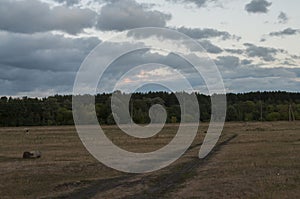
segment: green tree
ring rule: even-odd
[[[266,121],[276,121],[280,120],[280,114],[277,112],[273,112],[268,114],[266,119],[268,120]]]

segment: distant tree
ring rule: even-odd
[[[113,116],[113,114],[110,114],[107,119],[107,124],[111,125],[116,124],[115,120]]]
[[[226,117],[227,121],[237,121],[238,119],[238,113],[236,109],[233,105],[229,105],[227,109],[227,115]]]
[[[277,112],[271,112],[273,113],[269,113],[267,116],[267,121],[278,121],[280,118],[280,114]]]
[[[177,118],[174,116],[172,116],[171,119],[171,123],[176,123],[177,122]]]
[[[24,97],[20,98],[4,97],[0,97],[0,126],[21,126],[44,125],[62,125],[73,124],[72,103],[72,95],[56,95],[40,99]],[[234,94],[230,93],[226,95],[227,99],[227,112],[226,121],[259,121],[262,113],[263,120],[274,121],[289,119],[289,106],[291,105],[295,119],[300,120],[300,93],[276,92],[253,92],[247,93]],[[122,110],[129,110],[135,122],[144,124],[150,122],[149,113],[150,107],[156,104],[162,105],[165,109],[167,113],[167,123],[181,122],[181,115],[188,111],[188,115],[183,117],[190,117],[191,120],[194,120],[196,115],[192,114],[196,107],[192,107],[188,99],[184,101],[184,105],[180,105],[175,93],[159,92],[151,92],[147,93],[133,93],[130,100],[131,105],[123,107]],[[89,124],[94,116],[94,108],[96,111],[96,115],[100,124],[115,124],[111,108],[111,94],[104,93],[95,95],[95,107],[89,104],[81,103],[77,111],[81,111],[80,115],[83,119],[84,123]],[[201,121],[209,121],[211,114],[211,101],[210,96],[197,93],[196,96],[199,103]],[[120,122],[124,122],[120,116],[115,116]],[[188,96],[188,93],[182,92],[178,94]],[[80,97],[93,97],[88,95]],[[120,92],[121,95],[125,95]]]

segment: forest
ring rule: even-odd
[[[73,125],[72,102],[72,95],[56,95],[43,98],[34,98],[24,97],[20,98],[4,97],[0,97],[0,126],[4,127],[11,126],[40,126],[63,125]],[[227,101],[227,110],[226,121],[277,121],[300,120],[300,93],[278,92],[255,92],[234,94],[230,93],[226,95]],[[155,104],[159,104],[163,106],[167,113],[167,123],[179,123],[181,120],[181,111],[179,103],[174,93],[162,92],[150,92],[146,93],[135,93],[131,96],[129,109],[134,122],[142,124],[150,123],[149,112],[149,108]],[[95,95],[95,108],[98,120],[100,124],[105,124],[109,125],[116,124],[111,109],[111,94],[104,93]],[[200,110],[200,116],[199,120],[204,121],[209,121],[211,112],[210,107],[210,96],[196,93]]]

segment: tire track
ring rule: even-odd
[[[183,183],[188,179],[192,177],[198,167],[206,164],[208,159],[215,155],[217,151],[221,150],[222,146],[224,146],[237,137],[237,134],[233,134],[222,142],[216,145],[212,151],[203,159],[199,159],[198,157],[193,158],[190,161],[176,165],[170,168],[169,172],[153,177],[151,175],[143,176],[143,174],[126,174],[120,177],[113,178],[109,179],[104,179],[98,180],[92,183],[87,187],[82,188],[71,193],[60,196],[55,198],[66,199],[70,198],[75,199],[80,199],[91,198],[97,194],[103,192],[111,190],[121,186],[126,187],[132,187],[141,184],[150,184],[148,189],[138,193],[131,195],[123,197],[122,199],[141,198],[165,198],[167,193],[173,190]],[[194,145],[187,150],[189,151],[193,149],[202,145],[202,143]],[[159,182],[157,183],[151,183],[151,181]],[[134,180],[135,177],[138,180]]]
[[[194,176],[193,174],[199,166],[202,166],[207,163],[207,160],[215,155],[216,152],[221,150],[222,146],[226,145],[231,141],[237,137],[237,134],[234,134],[228,138],[224,141],[215,146],[211,153],[203,159],[199,160],[198,156],[194,158],[190,161],[189,162],[178,165],[176,167],[166,174],[163,174],[160,178],[163,180],[156,180],[160,183],[158,183],[151,187],[147,190],[140,193],[129,196],[124,197],[121,199],[142,198],[166,198],[166,194],[171,191],[178,187],[178,186],[184,182],[189,178]],[[198,146],[202,144],[197,145]]]

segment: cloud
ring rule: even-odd
[[[285,59],[287,60],[284,60],[281,64],[285,66],[295,67],[299,66],[295,64],[293,60]]]
[[[0,91],[2,95],[25,95],[42,96],[59,93],[71,93],[74,79],[78,68],[80,64],[86,55],[99,41],[93,38],[79,39],[71,39],[49,33],[40,33],[32,35],[0,32],[0,49],[6,48],[6,52],[0,51]],[[263,89],[276,90],[283,88],[290,90],[297,89],[300,83],[291,80],[300,76],[300,70],[284,68],[274,68],[268,69],[259,67],[251,64],[251,60],[240,60],[240,58],[233,56],[219,56],[215,61],[219,67],[227,88],[231,91],[236,92],[240,92]],[[199,79],[193,76],[196,72],[187,61],[176,55],[171,53],[166,55],[146,50],[138,50],[125,55],[114,61],[103,76],[107,87],[103,86],[99,87],[100,91],[110,91],[120,77],[130,69],[141,64],[152,63],[160,63],[170,66],[179,71],[189,78],[192,84],[199,84]],[[127,48],[126,45],[133,45],[129,43],[109,43],[103,56],[108,56],[119,48]],[[277,77],[286,80],[276,82]],[[174,84],[178,83],[178,79],[173,79]],[[256,80],[250,85],[251,79]],[[142,70],[149,72],[146,67]],[[151,86],[147,89],[154,89]]]
[[[102,7],[101,12],[98,18],[96,27],[101,30],[106,31],[113,31],[111,30],[121,31],[130,29],[134,28],[147,27],[165,27],[167,22],[167,21],[171,19],[171,15],[167,14],[157,11],[148,10],[148,7],[142,4],[140,4],[133,0],[117,0],[109,3]]]
[[[225,49],[226,52],[234,54],[243,54],[244,52],[244,50],[242,49]]]
[[[277,77],[263,77],[265,78],[257,77],[258,78],[254,77],[249,76],[249,77],[225,80],[225,85],[229,92],[241,93],[255,91],[276,91],[280,90],[294,92],[298,92],[300,91],[296,88],[298,87],[299,89],[300,83],[300,82],[296,82],[294,78],[283,78],[279,76]]]
[[[143,49],[144,50],[139,50],[128,53],[124,56],[119,57],[118,59],[113,62],[103,75],[104,79],[99,82],[101,85],[99,92],[109,92],[113,90],[114,86],[117,82],[124,74],[132,69],[137,66],[153,63],[143,68],[144,73],[151,73],[151,66],[157,66],[158,64],[162,64],[170,67],[177,70],[182,74],[184,74],[187,78],[191,79],[191,75],[197,74],[197,72],[189,62],[183,59],[179,56],[175,54],[171,53],[165,55],[155,52],[151,52],[151,50]],[[171,79],[175,87],[180,88],[181,85],[177,85],[178,79],[174,79],[172,75],[163,79],[161,79],[157,82],[163,82],[167,80],[167,79]],[[198,79],[194,82],[199,83],[199,75],[197,75]],[[126,85],[122,88],[129,87],[130,89],[130,85]],[[129,79],[137,79],[133,77]],[[133,71],[137,72],[136,69]]]
[[[180,27],[169,27],[170,30],[164,29],[161,29],[158,31],[155,29],[150,30],[146,32],[147,31],[129,31],[127,35],[127,36],[132,37],[139,38],[137,39],[148,38],[154,36],[158,37],[159,38],[163,37],[167,37],[167,39],[178,40],[183,39],[187,36],[192,38],[196,40],[202,40],[202,41],[206,40],[210,38],[219,38],[223,40],[227,40],[231,39],[238,40],[241,38],[235,35],[232,35],[228,32],[224,31],[220,31],[216,29],[206,28],[200,29],[202,28],[189,28],[182,26]],[[174,30],[184,34],[175,34],[170,31],[171,30]]]
[[[244,45],[246,48],[246,54],[250,57],[256,57],[260,58],[265,61],[269,62],[274,61],[276,60],[274,56],[278,53],[281,52],[283,52],[283,50],[273,48],[257,46],[253,44],[245,43]]]
[[[298,86],[300,86],[300,82],[296,81],[300,75],[300,68],[286,68],[282,67],[276,68],[263,68],[258,65],[251,64],[252,60],[245,59],[241,60],[237,57],[233,56],[219,56],[215,61],[216,65],[217,64],[223,78],[223,80],[228,92],[244,92],[257,91],[259,90],[264,91],[271,90],[269,91],[275,90],[298,91]]]
[[[263,68],[258,65],[251,64],[253,60],[246,59],[240,60],[240,58],[235,56],[219,56],[214,60],[217,65],[221,73],[225,83],[225,86],[230,90],[234,92],[240,92],[260,90],[276,90],[280,89],[287,90],[296,90],[299,83],[295,82],[293,79],[300,75],[300,69],[298,72],[294,69],[286,68]],[[120,58],[116,62],[112,64],[112,68],[106,72],[105,76],[111,77],[107,81],[112,85],[114,85],[114,81],[130,68],[146,63],[159,63],[167,65],[184,72],[185,76],[191,81],[193,85],[199,83],[199,79],[195,80],[193,75],[196,71],[192,70],[188,70],[190,64],[184,61],[179,57],[173,54],[163,55],[156,53],[152,53],[148,51],[140,51],[129,54],[125,57]],[[174,79],[174,84],[176,84],[178,80]],[[251,83],[250,80],[254,80],[256,81]],[[280,81],[276,81],[276,79],[280,79]],[[125,84],[123,88],[127,88]],[[152,87],[147,88],[151,89]]]
[[[295,35],[300,33],[300,30],[298,29],[286,28],[288,29],[281,30],[283,31],[273,32],[269,33],[270,36],[286,36]]]
[[[221,48],[213,44],[208,40],[201,40],[203,41],[199,41],[199,43],[208,53],[217,54],[221,53],[224,51]]]
[[[189,4],[193,4],[200,8],[200,7],[204,7],[208,4],[206,3],[215,2],[218,0],[167,0],[175,3],[180,3],[184,4],[188,3]]]
[[[250,65],[253,61],[248,59],[245,59],[241,60],[241,65]]]
[[[284,79],[293,78],[297,77],[297,73],[292,69],[286,68],[263,68],[257,65],[246,65],[248,66],[243,65],[245,66],[240,66],[235,68],[234,70],[230,69],[225,70],[221,70],[222,75],[223,73],[223,78],[228,80],[231,79],[240,79],[240,80],[244,79],[253,78],[260,79],[260,81],[262,81],[266,78],[280,78]]]
[[[286,13],[282,12],[281,11],[278,17],[278,22],[284,24],[286,24],[287,23],[289,19]]]
[[[233,39],[239,39],[239,37],[230,34],[229,32],[216,30],[217,29],[206,28],[202,29],[198,28],[187,28],[183,26],[175,29],[180,32],[185,34],[194,39],[201,39],[216,38],[218,37],[222,39],[222,40]]]
[[[42,97],[52,95],[59,93],[68,94],[72,92],[72,87],[75,77],[76,73],[71,71],[72,72],[66,72],[42,71],[34,69],[17,68],[10,66],[0,64],[0,91],[1,95],[18,96],[23,96]]]
[[[264,42],[268,39],[265,38],[262,38],[261,37],[260,42]]]
[[[291,58],[295,59],[299,59],[300,61],[300,56],[296,55],[291,55]]]
[[[217,57],[217,60],[215,60],[216,65],[223,68],[228,69],[233,69],[238,67],[239,65],[240,67],[240,59],[238,57],[232,56],[221,56]]]
[[[60,93],[66,93],[70,94],[72,91],[72,87],[76,73],[85,57],[100,41],[96,38],[77,38],[79,39],[66,38],[60,35],[54,35],[48,32],[47,33],[23,34],[7,32],[0,32],[0,49],[6,49],[0,51],[0,91],[1,95],[23,96],[28,95],[38,97]]]
[[[272,3],[265,0],[252,0],[250,3],[246,4],[245,9],[248,13],[267,13],[268,11],[268,6],[269,8],[272,4]]]
[[[62,36],[49,33],[37,33],[32,35],[26,34],[20,34],[5,32],[0,32],[0,49],[6,49],[0,52],[0,64],[17,68],[30,69],[34,69],[44,71],[76,71],[85,57],[100,41],[95,38],[84,38],[76,39],[66,38]]]
[[[76,34],[82,32],[84,28],[88,28],[93,26],[95,22],[96,13],[88,9],[70,8],[59,6],[50,9],[49,4],[43,3],[36,0],[18,1],[12,1],[0,1],[0,29],[11,32],[26,33],[46,32],[47,31],[58,30],[66,32],[72,34]]]
[[[67,5],[68,6],[72,6],[77,4],[81,1],[79,0],[54,0],[59,3],[63,3]]]

